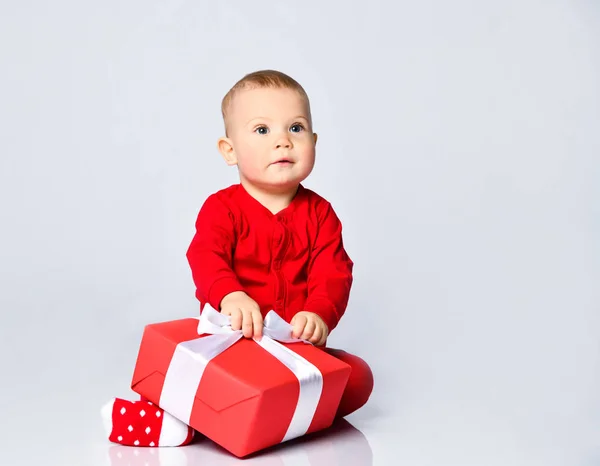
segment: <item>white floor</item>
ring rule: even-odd
[[[535,406],[507,407],[500,397],[496,407],[490,398],[484,406],[482,396],[469,399],[444,399],[432,392],[418,399],[401,401],[404,412],[397,411],[393,405],[393,396],[400,391],[397,386],[380,387],[369,405],[345,420],[339,421],[328,431],[281,445],[257,454],[245,460],[237,459],[205,438],[198,438],[188,447],[155,449],[128,447],[112,444],[105,439],[98,413],[104,387],[76,392],[44,392],[44,382],[35,386],[22,387],[22,391],[4,399],[0,464],[8,466],[60,466],[75,465],[98,466],[173,466],[248,464],[270,466],[387,466],[407,465],[414,466],[454,465],[493,466],[597,466],[600,462],[600,434],[585,417],[569,416],[557,423],[556,413],[565,402],[557,399],[558,408],[546,418]],[[388,411],[385,406],[387,399],[392,405]]]

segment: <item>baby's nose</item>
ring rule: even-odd
[[[288,138],[284,138],[279,140],[278,141],[276,144],[276,148],[291,148],[291,142]]]

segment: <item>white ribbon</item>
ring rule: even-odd
[[[209,362],[234,344],[243,337],[243,331],[231,329],[230,317],[222,314],[207,305],[200,316],[198,327],[198,334],[210,334],[209,336],[183,342],[177,345],[166,375],[159,403],[160,407],[182,421],[189,425],[195,396],[205,369]],[[254,341],[274,356],[283,364],[290,369],[299,381],[300,392],[292,419],[282,442],[304,435],[310,426],[322,393],[323,377],[319,369],[308,361],[278,342],[290,343],[307,342],[292,336],[293,327],[271,310],[264,319],[263,336],[259,342],[255,337]]]

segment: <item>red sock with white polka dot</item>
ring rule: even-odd
[[[146,447],[155,447],[182,446],[190,443],[193,438],[194,430],[154,404],[146,400],[136,401],[129,401],[118,398],[114,398],[103,407],[101,412],[106,432],[110,441],[123,445]]]

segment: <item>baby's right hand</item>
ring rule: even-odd
[[[238,330],[242,329],[244,337],[249,338],[255,337],[259,340],[262,336],[263,318],[258,304],[244,292],[240,291],[236,291],[225,296],[221,302],[220,309],[222,314],[227,315],[231,317],[231,326],[233,330]]]

